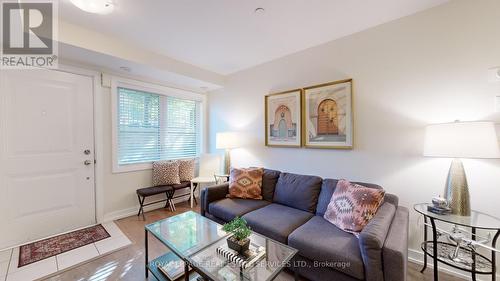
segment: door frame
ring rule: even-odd
[[[92,79],[93,87],[93,120],[94,142],[94,157],[95,161],[94,168],[94,224],[102,222],[104,210],[103,201],[103,171],[104,155],[103,151],[104,147],[103,132],[103,121],[102,98],[101,76],[101,72],[96,70],[92,70],[77,66],[59,63],[58,69],[50,69],[53,71],[57,71],[90,77]]]

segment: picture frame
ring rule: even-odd
[[[302,89],[296,89],[287,91],[265,95],[265,145],[271,147],[301,147],[302,143]]]
[[[302,97],[302,109],[303,123],[302,136],[303,146],[309,148],[342,149],[353,149],[354,135],[353,106],[353,102],[352,79],[346,79],[303,88]]]

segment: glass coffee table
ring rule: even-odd
[[[286,267],[290,265],[290,261],[298,251],[293,248],[253,232],[250,238],[252,243],[265,248],[265,256],[254,266],[244,270],[215,252],[218,247],[224,245],[229,234],[222,230],[222,226],[192,211],[184,213],[149,224],[145,226],[145,272],[147,278],[150,272],[157,280],[170,280],[158,267],[170,263],[183,264],[185,281],[190,280],[189,275],[190,268],[199,275],[198,280],[212,280],[217,281],[222,280],[226,281],[233,280],[254,280],[263,281],[272,280]],[[155,237],[171,251],[151,261],[148,260],[148,237],[149,233]]]

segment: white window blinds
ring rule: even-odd
[[[192,100],[184,99],[119,87],[118,88],[118,164],[122,165],[172,159],[197,157],[200,153],[201,134],[200,125],[200,102]]]

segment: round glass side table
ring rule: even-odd
[[[487,275],[491,275],[493,281],[496,281],[496,253],[495,249],[497,240],[500,234],[500,219],[490,215],[477,211],[471,211],[471,216],[460,216],[451,214],[443,215],[438,214],[428,211],[428,206],[432,206],[432,204],[423,203],[414,205],[414,210],[424,216],[424,242],[420,245],[424,253],[424,265],[421,272],[424,272],[427,266],[427,256],[433,258],[434,280],[438,281],[438,262],[442,263],[457,269],[471,273],[472,280],[476,280],[476,274]],[[474,244],[476,241],[481,240],[477,233],[478,228],[495,234],[491,240],[484,243],[491,243],[491,246],[485,244],[485,248],[491,250],[491,256],[488,257],[477,252],[476,248],[482,247]],[[459,230],[458,235],[470,234],[470,238],[466,237],[458,236],[456,232],[439,229],[436,225],[436,220],[454,226],[455,230]],[[428,241],[428,228],[432,229],[432,239]],[[448,237],[449,242],[439,241],[441,236]],[[468,243],[460,238],[471,239],[474,243]],[[457,236],[461,247],[457,247],[456,240]],[[464,229],[470,229],[470,232]]]

